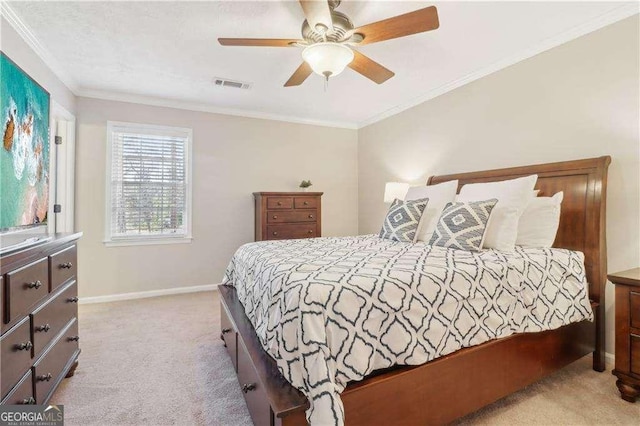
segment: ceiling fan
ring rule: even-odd
[[[328,79],[341,73],[346,66],[379,84],[394,76],[393,72],[353,48],[364,45],[437,29],[439,24],[436,6],[432,6],[355,28],[348,16],[335,10],[340,4],[340,0],[299,0],[305,16],[302,26],[302,39],[218,38],[219,43],[224,46],[294,47],[304,47],[302,54],[303,62],[283,86],[287,87],[300,85],[314,72]]]

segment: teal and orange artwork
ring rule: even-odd
[[[0,151],[0,230],[5,230],[42,224],[46,223],[49,201],[49,115],[50,97],[48,93],[3,53],[0,53],[0,118],[2,125],[3,142]]]

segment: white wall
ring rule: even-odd
[[[79,248],[80,296],[85,297],[219,283],[232,254],[242,244],[254,239],[254,210],[252,193],[259,191],[295,191],[301,179],[310,179],[313,183],[312,190],[325,192],[322,200],[322,230],[324,236],[357,235],[357,131],[272,121],[84,98],[78,98],[78,136],[76,144],[77,165],[76,184],[76,228],[84,232]],[[106,125],[108,120],[193,128],[193,242],[188,244],[124,247],[104,247]]]
[[[639,19],[634,16],[486,77],[382,121],[359,130],[359,233],[377,232],[387,207],[382,200],[385,181],[403,181],[423,184],[429,176],[443,174],[611,155],[612,162],[609,170],[607,224],[609,272],[640,266],[640,64]],[[614,291],[609,283],[606,299],[608,352],[613,352]]]

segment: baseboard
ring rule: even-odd
[[[155,297],[161,296],[182,294],[209,291],[217,291],[218,284],[209,284],[207,285],[191,286],[148,291],[125,293],[101,296],[87,297],[79,297],[79,304],[90,304],[139,299]]]

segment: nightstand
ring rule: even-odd
[[[629,270],[608,275],[608,279],[615,284],[615,368],[612,373],[618,377],[616,384],[621,394],[622,399],[633,403],[640,394],[640,267]]]

